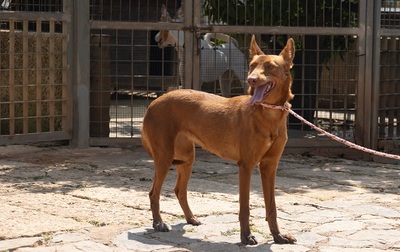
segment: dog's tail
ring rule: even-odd
[[[227,43],[233,43],[238,49],[239,45],[239,44],[237,40],[230,36],[226,34],[222,33],[206,33],[204,36],[204,40],[209,44],[211,44],[211,41],[216,39],[221,40]]]

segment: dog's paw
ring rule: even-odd
[[[163,222],[158,222],[160,223],[153,223],[153,227],[155,231],[162,232],[167,232],[171,230],[172,229],[171,226]]]
[[[245,245],[254,245],[258,244],[257,239],[256,241],[255,237],[251,234],[247,236],[243,236],[243,234],[241,238],[241,243]]]
[[[274,242],[278,244],[293,244],[298,241],[292,236],[293,235],[287,234],[283,235],[279,233],[280,234],[275,235],[274,238]]]
[[[192,225],[197,226],[202,224],[197,218],[193,217],[194,218],[187,219],[187,223]]]

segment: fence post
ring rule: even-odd
[[[371,126],[370,136],[369,148],[373,149],[377,149],[378,145],[378,117],[379,107],[380,85],[380,68],[381,36],[380,32],[381,28],[381,1],[369,0],[368,3],[368,10],[373,10],[373,15],[371,15],[372,31],[370,31],[372,34],[372,63],[370,66],[370,71],[366,71],[372,73],[371,80],[372,78],[371,95],[371,110],[370,117],[369,121]]]
[[[195,30],[193,34],[192,34],[194,42],[193,45],[194,46],[193,50],[192,67],[193,65],[192,72],[192,79],[193,83],[192,88],[197,90],[201,90],[201,83],[202,85],[200,78],[201,65],[200,61],[201,49],[201,41],[199,37],[197,36],[201,34],[196,34]],[[201,8],[202,10],[201,1],[199,0],[194,0],[193,3],[193,26],[196,27],[200,27],[201,25]],[[203,64],[208,64],[208,62],[203,62]]]
[[[82,148],[89,146],[89,138],[90,98],[90,37],[89,14],[89,1],[73,1],[72,14],[72,39],[73,55],[70,64],[72,75],[73,95],[72,130],[71,146]]]
[[[185,28],[184,33],[185,48],[184,49],[184,83],[180,84],[185,88],[193,88],[193,80],[192,76],[193,72],[192,60],[193,54],[192,55],[193,49],[193,35],[192,31],[188,28],[192,26],[193,8],[193,1],[191,0],[189,1],[185,1],[184,6],[184,17],[185,15],[184,24]]]
[[[379,64],[380,42],[379,32],[380,20],[380,1],[368,0],[366,1],[360,1],[360,21],[359,25],[361,29],[359,35],[359,79],[357,95],[357,112],[356,125],[357,129],[356,134],[356,142],[368,148],[375,149],[377,148],[377,116],[379,105]],[[368,159],[370,155],[367,155],[363,158]]]

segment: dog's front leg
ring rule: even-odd
[[[292,235],[288,234],[284,235],[280,233],[277,221],[277,215],[275,199],[275,180],[278,161],[264,161],[259,164],[260,171],[262,183],[266,214],[266,220],[268,221],[269,227],[275,243],[284,244],[288,243],[292,244],[297,241]]]
[[[239,201],[240,205],[239,218],[241,230],[241,242],[246,245],[253,245],[257,244],[255,237],[251,233],[249,223],[250,210],[249,205],[250,183],[252,167],[250,166],[239,165]]]

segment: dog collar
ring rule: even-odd
[[[258,103],[262,106],[266,108],[277,109],[279,109],[283,111],[289,111],[290,109],[290,104],[287,102],[285,102],[285,104],[281,106],[282,105],[277,105],[262,103]]]

